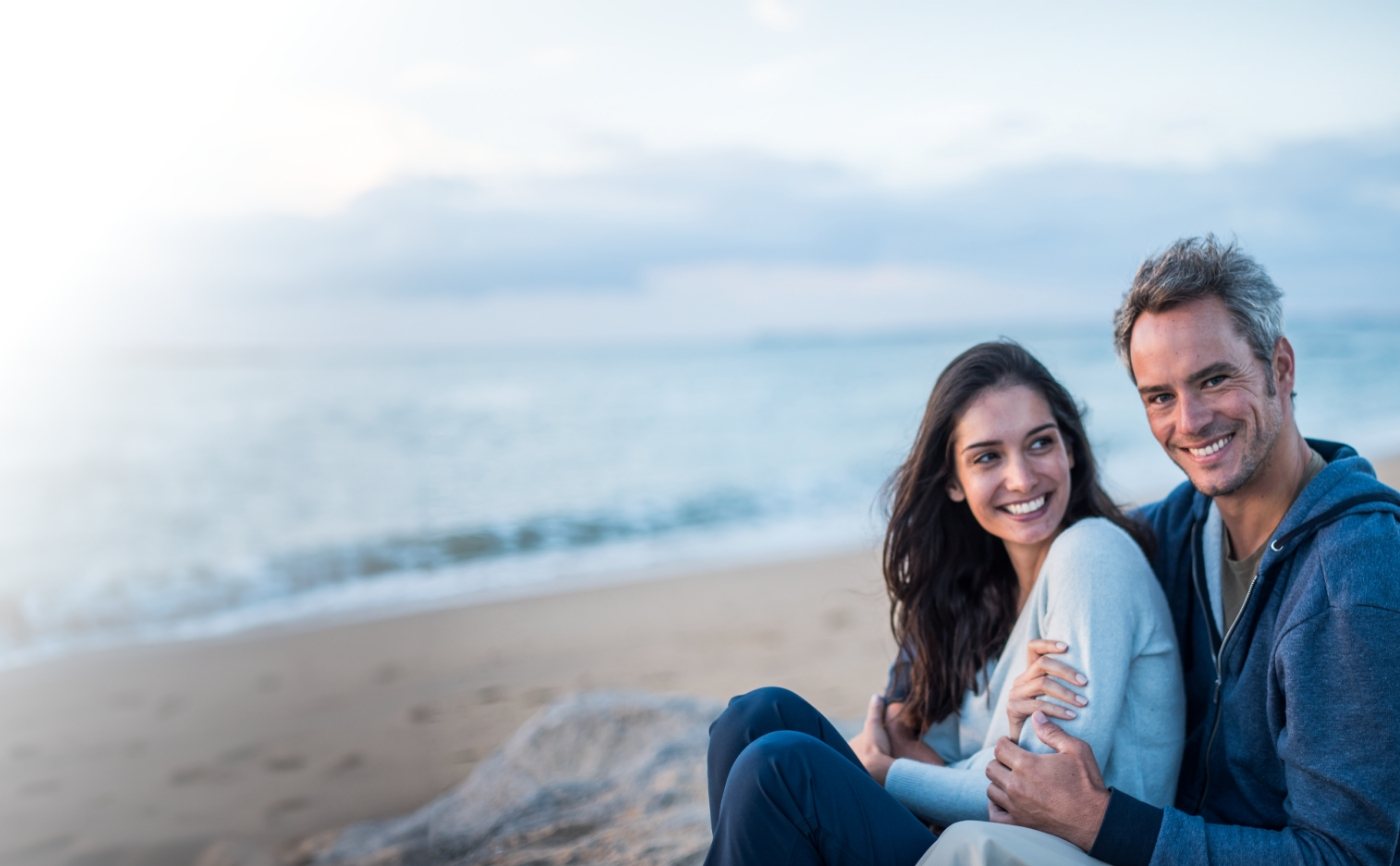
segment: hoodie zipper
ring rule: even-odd
[[[1222,638],[1220,646],[1215,655],[1216,672],[1214,697],[1215,715],[1211,731],[1204,753],[1204,778],[1195,812],[1199,814],[1204,802],[1210,783],[1210,755],[1220,726],[1223,709],[1221,705],[1221,696],[1223,688],[1223,676],[1222,659],[1229,640],[1243,616],[1255,586],[1258,582],[1261,570],[1256,570],[1238,612]],[[1206,609],[1206,615],[1210,616],[1210,610]]]

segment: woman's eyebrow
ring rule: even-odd
[[[966,451],[979,448],[1004,444],[1000,440],[987,440],[978,442],[971,443],[963,447],[961,451]],[[1056,423],[1052,421],[1038,426],[1025,433],[1025,437],[1029,437],[1049,429],[1053,429],[1057,427]]]
[[[984,447],[993,446],[1002,444],[1002,440],[987,440],[979,442],[971,443],[963,447],[961,450],[965,452],[966,451]]]

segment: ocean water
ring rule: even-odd
[[[89,647],[215,634],[327,616],[364,617],[711,565],[812,554],[877,544],[883,529],[881,486],[908,449],[934,377],[951,357],[973,342],[1000,335],[992,328],[862,339],[781,340],[664,348],[359,350],[135,353],[48,372],[55,385],[40,399],[0,411],[0,667]],[[1305,433],[1351,442],[1376,455],[1399,446],[1400,393],[1389,377],[1400,365],[1400,322],[1319,322],[1289,329],[1299,356],[1299,419]],[[1126,502],[1163,494],[1181,478],[1151,438],[1131,385],[1112,354],[1106,326],[1020,336],[1089,409],[1088,426],[1111,493]]]

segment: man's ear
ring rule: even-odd
[[[1280,336],[1275,344],[1271,369],[1271,374],[1274,378],[1274,385],[1281,394],[1292,394],[1296,380],[1296,371],[1294,350],[1286,337]]]
[[[953,479],[947,485],[947,492],[950,499],[955,502],[964,502],[966,499],[966,494],[957,480]]]

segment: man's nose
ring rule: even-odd
[[[1178,415],[1177,424],[1179,432],[1189,435],[1195,435],[1205,430],[1210,424],[1213,414],[1205,401],[1198,396],[1189,393],[1178,399]]]

